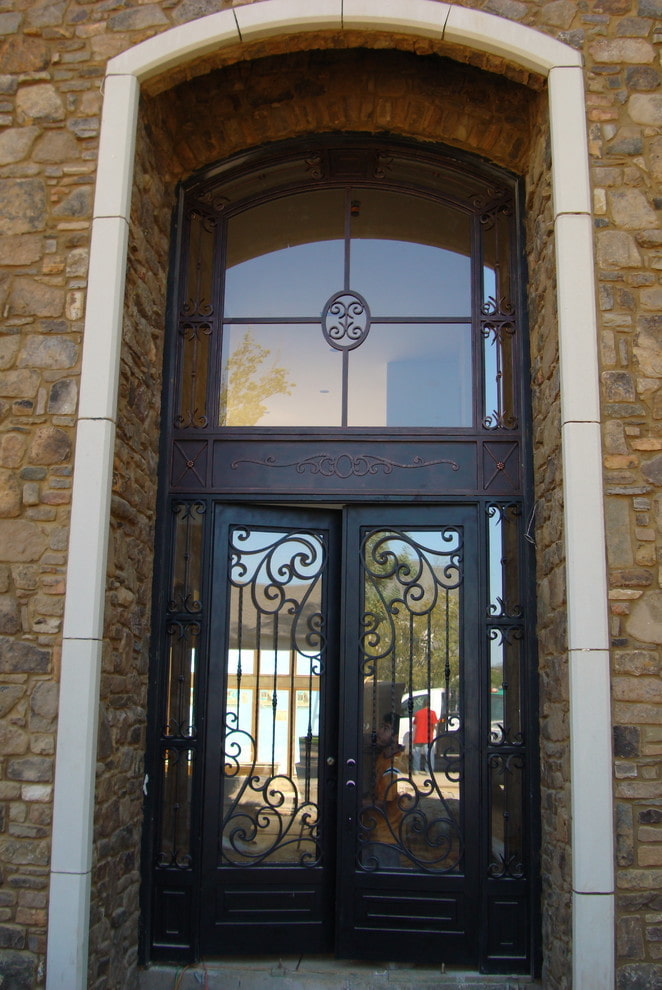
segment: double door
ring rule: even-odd
[[[230,952],[334,952],[342,957],[461,962],[477,965],[486,952],[487,857],[490,831],[485,766],[490,731],[479,610],[478,506],[375,506],[325,510],[220,505],[215,508],[209,674],[206,709],[200,954],[205,956]]]

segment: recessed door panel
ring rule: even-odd
[[[475,913],[469,908],[475,895],[478,850],[475,805],[478,795],[477,745],[480,717],[476,622],[472,622],[477,583],[476,519],[473,511],[446,506],[354,509],[347,514],[345,547],[347,580],[342,678],[343,715],[343,754],[339,832],[339,883],[344,890],[338,936],[339,952],[349,955],[361,953],[367,934],[375,957],[470,960],[473,954]],[[407,933],[403,943],[396,936]]]

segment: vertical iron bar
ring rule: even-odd
[[[243,603],[244,587],[240,585],[238,600],[238,623],[237,646],[238,655],[237,666],[237,710],[236,729],[240,730],[240,717],[241,697],[242,663],[243,637]]]
[[[273,619],[274,671],[272,702],[272,733],[271,756],[271,772],[273,776],[275,772],[275,749],[276,727],[276,718],[278,702],[277,691],[278,648],[278,612],[275,612]]]

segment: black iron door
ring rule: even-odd
[[[478,573],[476,509],[452,506],[351,508],[336,512],[221,506],[216,513],[211,669],[208,693],[201,950],[204,954],[232,951],[337,951],[339,956],[477,962],[479,909],[481,682],[476,614]]]
[[[316,511],[218,506],[214,529],[213,609],[208,696],[202,870],[201,953],[324,952],[333,946],[332,908],[334,892],[339,615],[338,586],[339,515]]]

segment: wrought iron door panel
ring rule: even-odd
[[[478,635],[471,617],[475,612],[477,580],[476,510],[451,507],[349,509],[345,552],[347,580],[343,676],[343,765],[339,881],[343,886],[338,942],[342,954],[366,952],[360,946],[369,931],[373,953],[391,958],[439,958],[468,961],[475,957],[475,912],[469,906],[476,901],[479,847],[475,811],[480,773],[478,747],[480,686],[477,676]],[[406,932],[405,941],[394,937]]]
[[[329,936],[326,903],[330,895],[329,857],[333,857],[332,824],[334,769],[326,763],[330,718],[334,708],[333,669],[329,691],[328,653],[329,641],[329,584],[337,555],[330,553],[335,521],[329,514],[225,507],[216,508],[212,643],[208,715],[204,867],[210,912],[203,912],[202,939],[212,952],[222,943],[252,948],[256,924],[272,928],[273,947],[283,951],[284,939],[296,947],[304,932],[318,950],[327,947]],[[259,940],[262,951],[270,950],[266,937]]]

